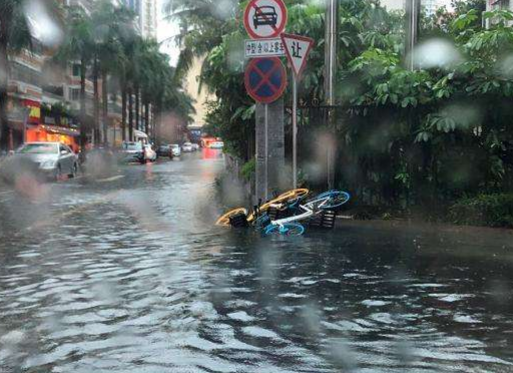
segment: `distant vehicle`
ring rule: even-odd
[[[173,156],[172,150],[170,144],[161,144],[157,149],[157,155],[160,157],[167,157],[172,158]]]
[[[258,30],[258,26],[267,25],[274,27],[276,27],[278,19],[278,14],[277,16],[276,9],[272,6],[260,6],[262,7],[255,6],[255,13],[253,19],[254,28]]]
[[[122,144],[121,155],[122,153],[124,161],[129,162],[135,162],[144,163],[144,150],[142,142],[126,142]]]
[[[192,143],[188,142],[187,142],[182,145],[182,151],[185,152],[193,152],[193,147]]]
[[[179,144],[172,144],[170,145],[173,157],[180,157],[181,155],[181,148]]]
[[[195,143],[192,143],[193,151],[197,151],[200,150],[200,145]]]
[[[157,159],[157,154],[155,150],[153,148],[151,144],[145,144],[143,145],[144,151],[144,161],[146,161],[155,162]]]
[[[31,142],[25,144],[17,150],[13,156],[13,158],[23,158],[28,159],[35,163],[43,174],[56,180],[60,179],[61,175],[67,175],[70,177],[75,177],[78,171],[78,157],[67,145],[57,142]]]
[[[221,141],[210,142],[209,147],[212,149],[223,149],[224,147],[224,143],[225,142]]]

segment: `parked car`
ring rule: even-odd
[[[187,142],[182,145],[182,151],[185,152],[192,152],[193,150],[193,148],[192,143],[188,142]]]
[[[193,151],[197,151],[200,150],[200,145],[195,143],[192,143]]]
[[[222,141],[215,141],[210,144],[210,148],[215,149],[223,149],[224,147],[224,142]]]
[[[143,145],[144,151],[144,161],[146,161],[155,162],[157,159],[157,152],[152,148],[154,147],[150,144],[145,144]]]
[[[160,157],[167,157],[172,158],[173,156],[172,150],[170,144],[161,144],[157,149],[157,155]]]
[[[67,145],[57,142],[29,142],[20,147],[13,156],[13,158],[24,158],[34,162],[37,166],[40,172],[46,176],[57,180],[63,175],[67,175],[70,177],[75,177],[78,171],[78,157]]]
[[[173,157],[180,157],[181,155],[181,148],[179,144],[172,144],[170,145]]]
[[[144,150],[142,142],[123,142],[121,152],[123,160],[127,162],[138,162],[143,163],[145,159],[144,158]]]

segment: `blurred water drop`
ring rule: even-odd
[[[346,341],[342,339],[337,339],[330,344],[328,350],[328,354],[333,364],[339,368],[341,372],[353,372],[357,370],[357,364],[354,355]]]
[[[0,344],[3,345],[10,347],[13,347],[21,343],[25,340],[25,333],[19,330],[14,330],[0,337]]]
[[[62,41],[63,37],[63,33],[61,29],[57,24],[54,17],[50,13],[47,7],[43,1],[32,0],[25,2],[25,13],[30,29],[32,36],[43,44],[49,47],[57,47]]]
[[[414,65],[420,68],[446,68],[462,62],[462,58],[461,55],[453,43],[443,39],[435,38],[426,41],[420,44],[414,49],[413,54]]]
[[[513,55],[509,55],[500,61],[497,68],[498,72],[503,76],[510,79],[513,78]]]
[[[212,10],[215,15],[220,18],[224,20],[227,20],[233,17],[234,4],[232,0],[220,0],[215,2],[212,6]]]

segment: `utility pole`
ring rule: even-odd
[[[414,70],[414,49],[418,41],[419,31],[419,24],[421,5],[421,0],[406,0],[405,4],[406,24],[406,32],[405,55],[405,60],[406,68],[410,70]]]
[[[325,61],[325,95],[328,108],[328,127],[330,131],[334,128],[335,118],[335,82],[337,71],[337,50],[339,7],[338,0],[326,0],[326,10]],[[335,182],[335,141],[331,141],[327,147],[327,179],[329,189],[333,189]]]

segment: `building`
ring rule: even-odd
[[[428,16],[435,14],[436,10],[443,6],[450,6],[450,0],[421,0],[421,4],[425,11]],[[404,10],[405,1],[413,1],[411,0],[381,0],[381,4],[389,10]]]
[[[144,38],[148,38],[157,39],[157,0],[123,0],[125,6],[134,11],[137,16],[137,24],[141,34]]]
[[[202,129],[205,124],[205,118],[208,110],[207,103],[215,98],[205,87],[200,85],[200,78],[202,66],[204,59],[202,58],[195,58],[191,67],[185,79],[184,86],[185,91],[191,96],[195,98],[193,105],[196,112],[192,115],[193,119],[193,123],[188,126],[191,141],[199,143],[202,133]]]
[[[488,0],[487,3],[487,11],[491,10],[506,9],[513,10],[513,2],[509,0]]]
[[[387,10],[403,10],[404,8],[404,1],[406,0],[382,0],[381,3]]]

